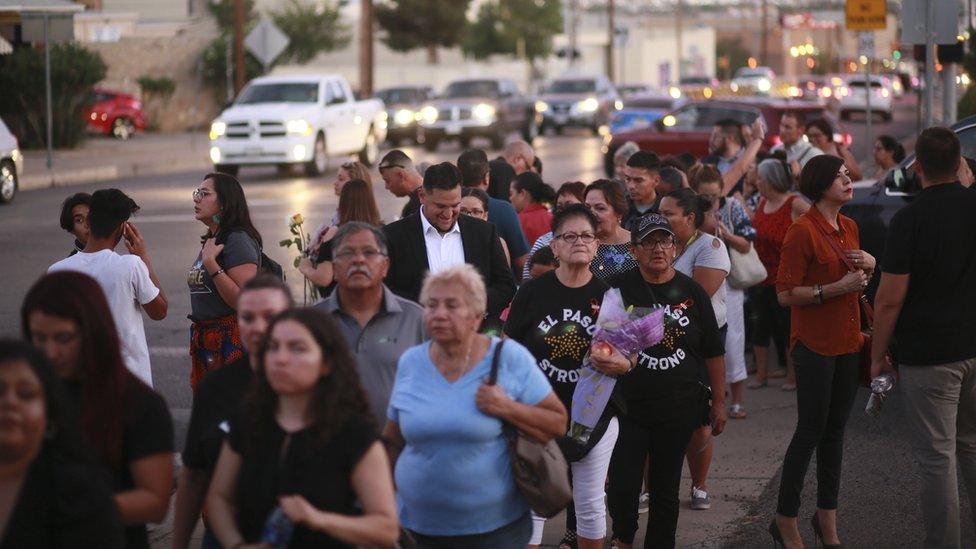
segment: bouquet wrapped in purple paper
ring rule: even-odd
[[[604,295],[597,320],[597,330],[592,339],[590,350],[584,357],[579,380],[574,391],[568,436],[577,442],[585,445],[606,408],[617,378],[603,374],[592,366],[591,355],[602,354],[609,357],[614,348],[629,359],[642,350],[660,342],[664,336],[664,309],[626,308],[618,289],[610,289]]]

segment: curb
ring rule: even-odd
[[[129,177],[149,175],[161,175],[199,170],[209,170],[213,167],[209,161],[187,159],[164,162],[154,162],[131,164],[118,164],[87,168],[73,169],[56,169],[22,177],[19,181],[19,191],[26,191],[49,188],[96,183],[116,180],[125,177]]]

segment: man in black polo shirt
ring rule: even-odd
[[[249,354],[206,375],[199,385],[195,395],[182,459],[183,465],[179,478],[174,513],[173,548],[186,549],[199,517],[204,499],[227,429],[227,422],[238,410],[245,398],[257,365],[257,355],[250,352],[256,351],[273,318],[294,304],[289,288],[277,277],[267,274],[260,274],[247,282],[242,288],[237,301],[237,320],[243,347]],[[203,548],[220,546],[209,527],[204,533]]]
[[[916,171],[924,187],[911,203],[895,214],[891,222],[882,263],[882,275],[875,301],[876,307],[872,353],[872,377],[891,369],[883,356],[889,345],[899,366],[900,381],[908,410],[907,416],[914,453],[922,480],[921,506],[926,535],[925,547],[961,547],[959,496],[957,461],[972,500],[976,500],[976,214],[976,194],[959,183],[957,175],[961,145],[952,130],[936,126],[923,131],[916,143]]]

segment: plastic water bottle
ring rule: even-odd
[[[870,385],[872,393],[869,398],[865,410],[867,414],[873,417],[879,417],[883,404],[888,394],[894,386],[895,380],[891,374],[882,374],[872,380]]]
[[[265,524],[262,536],[262,541],[268,544],[274,549],[285,549],[289,544],[293,534],[294,526],[292,522],[284,513],[281,507],[279,506],[273,510]]]

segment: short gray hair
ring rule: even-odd
[[[625,164],[631,156],[640,150],[638,145],[632,141],[627,141],[616,150],[613,156],[613,161],[614,165]]]
[[[466,303],[480,319],[485,314],[487,307],[487,293],[484,281],[479,272],[470,264],[465,263],[452,266],[434,273],[428,273],[424,281],[420,295],[420,302],[422,306],[426,300],[431,288],[436,285],[457,284],[463,289],[462,295]]]
[[[760,179],[771,187],[775,191],[782,193],[790,192],[793,188],[793,177],[787,164],[781,160],[775,159],[766,159],[759,163],[757,167],[757,173]]]
[[[332,241],[332,248],[334,252],[339,249],[344,239],[353,234],[357,234],[361,232],[368,232],[372,233],[376,241],[378,249],[384,254],[388,254],[388,246],[386,237],[382,230],[375,226],[368,223],[356,221],[350,221],[340,226]]]

